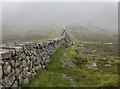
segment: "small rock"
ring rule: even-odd
[[[0,84],[0,89],[2,89],[3,86]]]
[[[8,65],[4,65],[3,70],[6,75],[9,73],[11,73],[11,66],[10,65],[6,66]]]
[[[2,78],[2,73],[3,75],[2,69],[2,65],[0,65],[0,81]]]
[[[27,78],[30,78],[31,77],[31,73],[29,72],[27,72],[26,75]]]
[[[22,62],[23,67],[26,67],[26,61],[24,59]]]
[[[28,83],[28,78],[27,78],[23,80],[24,85],[25,84]]]
[[[15,81],[12,87],[18,87],[18,83],[19,82]]]

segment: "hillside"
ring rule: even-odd
[[[120,62],[119,59],[116,54],[117,47],[116,44],[112,43],[106,43],[103,41],[99,42],[79,40],[80,39],[76,38],[75,34],[76,33],[72,34],[69,32],[68,34],[72,40],[76,41],[79,44],[73,45],[69,45],[71,44],[66,43],[58,50],[57,50],[51,58],[51,61],[49,65],[43,70],[42,70],[36,75],[32,78],[30,79],[29,83],[24,85],[24,87],[117,87],[118,85],[118,63]],[[90,37],[88,40],[91,39]],[[84,39],[84,36],[83,37]]]

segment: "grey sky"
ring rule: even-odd
[[[19,3],[14,3],[10,2],[12,3],[3,3],[3,26],[13,26],[11,27],[20,26],[28,27],[36,26],[53,26],[70,25],[88,25],[102,26],[107,27],[112,29],[116,28],[117,22],[117,3],[110,3],[106,2],[100,3],[96,2],[87,2],[83,3],[81,2],[77,3],[69,2],[65,3],[59,2],[60,3],[54,2],[50,2],[52,3],[47,2],[43,3],[44,2],[31,2],[27,3],[23,2]],[[26,28],[28,29],[30,28]]]

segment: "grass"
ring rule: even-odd
[[[76,42],[79,43],[79,45],[75,45],[73,46],[69,44],[68,44],[68,50],[66,50],[65,45],[67,45],[67,44],[65,44],[54,53],[51,57],[51,61],[49,65],[43,70],[39,71],[35,76],[30,79],[29,83],[24,85],[24,87],[74,87],[75,83],[76,85],[76,87],[116,87],[118,83],[118,65],[116,64],[120,63],[120,58],[117,57],[117,38],[118,36],[114,34],[104,33],[104,31],[102,32],[96,32],[88,31],[82,28],[77,27],[73,29],[75,30],[68,29],[67,32],[71,40]],[[53,30],[48,27],[45,31],[45,29],[41,30],[32,30],[36,28],[31,28],[28,33],[26,30],[22,32],[21,30],[18,31],[10,29],[9,32],[3,32],[3,43],[25,42],[37,42],[54,38],[59,37],[62,32],[63,31],[59,29],[57,30]],[[84,53],[85,52],[89,50],[92,51],[97,50],[96,55],[93,54],[89,56]],[[95,62],[98,64],[97,67],[92,67],[90,65],[91,62]],[[62,74],[66,74],[67,76],[72,78],[74,82],[73,82],[68,78],[63,77]],[[109,64],[113,64],[109,67],[105,67],[104,65],[105,63]],[[111,45],[106,45],[103,43],[114,43]],[[106,58],[104,55],[106,52],[108,55]],[[72,63],[73,67],[68,66],[71,65],[68,63]],[[77,47],[81,45],[80,44],[83,44],[83,47]],[[79,52],[80,53],[76,53],[76,48]],[[65,64],[62,61],[64,58]],[[87,68],[90,66],[91,68]]]
[[[39,71],[34,77],[30,79],[29,83],[24,85],[24,87],[74,87],[75,84],[77,88],[78,87],[117,87],[118,85],[118,63],[120,59],[114,55],[115,53],[115,48],[113,48],[111,49],[113,54],[110,54],[112,55],[107,57],[103,56],[93,55],[93,54],[89,56],[84,53],[87,50],[91,50],[95,53],[96,52],[92,50],[101,50],[97,52],[100,53],[107,51],[106,52],[110,53],[108,50],[110,47],[105,46],[102,42],[98,43],[93,41],[89,41],[77,40],[79,39],[75,37],[75,35],[68,32],[69,37],[73,40],[80,44],[84,44],[83,48],[82,46],[81,48],[78,44],[74,45],[66,44],[66,43],[60,48],[52,55],[50,64],[43,70]],[[94,62],[98,64],[97,65],[96,67],[92,67],[90,62]],[[113,64],[109,67],[105,67],[104,65],[105,63],[109,64]],[[67,78],[63,77],[62,74],[67,74],[65,75],[69,77]],[[68,50],[66,50],[65,45],[68,45]],[[69,79],[70,77],[72,78],[74,82],[73,82]],[[77,53],[75,52],[76,48],[79,52]],[[73,66],[71,67],[69,63],[72,63]],[[65,64],[61,61],[64,59]],[[91,68],[88,67],[90,66]],[[102,43],[102,47],[101,45]]]
[[[38,42],[46,40],[51,39],[58,37],[60,37],[61,33],[62,33],[61,30],[57,29],[58,30],[52,30],[54,29],[48,30],[45,29],[39,30],[34,29],[36,30],[31,29],[33,30],[29,30],[29,32],[26,30],[23,31],[19,30],[21,31],[16,30],[18,31],[10,29],[9,30],[4,32],[3,30],[3,34],[2,41],[4,43],[14,43],[29,42]]]
[[[62,66],[61,58],[63,57],[63,53],[65,52],[65,49],[63,45],[59,50],[55,51],[57,52],[52,55],[50,64],[48,65],[46,69],[42,70],[36,75],[32,78],[30,80],[28,84],[24,85],[24,87],[68,87],[72,86],[72,84],[69,80],[62,77],[62,70],[64,70]]]
[[[86,54],[76,54],[75,52],[75,48],[77,47],[73,47],[71,48],[70,46],[70,48],[67,55],[69,56],[69,58],[77,65],[73,68],[69,68],[68,70],[70,71],[65,71],[66,73],[67,74],[73,78],[75,82],[76,81],[77,82],[77,86],[80,87],[104,87],[104,86],[108,87],[112,86],[113,87],[117,87],[118,85],[117,86],[118,82],[118,73],[117,69],[118,70],[116,62],[114,62],[112,58],[106,58],[106,62],[110,62],[109,61],[113,63],[114,65],[110,67],[105,67],[103,66],[105,62],[102,62],[100,61],[105,59],[103,56],[102,59],[98,57],[94,57],[95,60],[93,60],[92,56],[91,58],[86,56],[84,55]],[[94,67],[90,69],[85,65],[90,64],[88,63],[92,61],[93,63],[94,61],[98,63],[99,64],[98,69],[99,70],[95,70],[95,67]]]
[[[100,68],[99,69],[95,71],[94,68],[89,69],[86,65],[90,60],[95,61],[92,58],[88,57],[83,54],[76,54],[75,49],[78,46],[76,45],[73,46],[68,44],[68,50],[66,51],[64,46],[67,44],[64,44],[63,46],[52,55],[50,64],[43,70],[42,70],[35,75],[34,77],[30,79],[29,83],[24,85],[24,87],[74,87],[74,86],[73,82],[69,79],[63,77],[62,75],[63,73],[71,77],[76,84],[76,87],[117,87],[118,79],[117,81],[118,77],[116,70],[116,68],[114,67],[107,68],[103,68],[102,64],[104,64],[105,63],[101,60],[108,60],[105,62],[109,62],[107,61],[112,59],[102,58],[104,59],[98,58],[96,56],[96,58],[95,62],[99,62],[100,64],[98,68]],[[62,59],[65,59],[66,61],[67,62],[64,67],[62,61]],[[66,64],[69,62],[71,62],[75,65],[72,67],[70,67],[69,64]],[[66,59],[69,58],[69,60],[67,61]],[[86,60],[88,61],[83,61]],[[65,54],[67,55],[64,55]]]

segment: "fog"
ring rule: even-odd
[[[38,2],[40,3],[33,2],[32,4],[31,2],[27,3],[23,2],[19,3],[14,3],[11,2],[7,3],[3,3],[3,26],[20,26],[18,27],[25,26],[30,26],[28,27],[35,26],[53,26],[70,25],[83,25],[81,24],[89,25],[104,26],[102,25],[109,27],[109,26],[113,28],[117,23],[117,3],[112,3],[114,2],[108,3],[93,2],[85,3],[80,3],[82,2],[76,3],[70,3],[72,2],[64,3],[60,3],[62,2],[57,3],[53,2],[54,3],[45,2],[47,3]]]
[[[69,2],[28,2],[21,2],[17,3],[13,2],[7,2],[3,3],[2,13],[3,17],[2,16],[3,22],[2,20],[3,26],[3,33],[8,33],[7,30],[14,30],[19,32],[20,31],[39,30],[45,29],[47,28],[49,30],[58,28],[62,29],[63,26],[68,27],[76,27],[80,26],[87,27],[89,31],[90,30],[97,30],[101,31],[105,30],[115,32],[117,32],[117,26],[118,20],[117,22],[118,9],[117,2],[76,2],[77,3]],[[81,28],[78,29],[81,30]],[[74,28],[73,30],[75,30]]]

